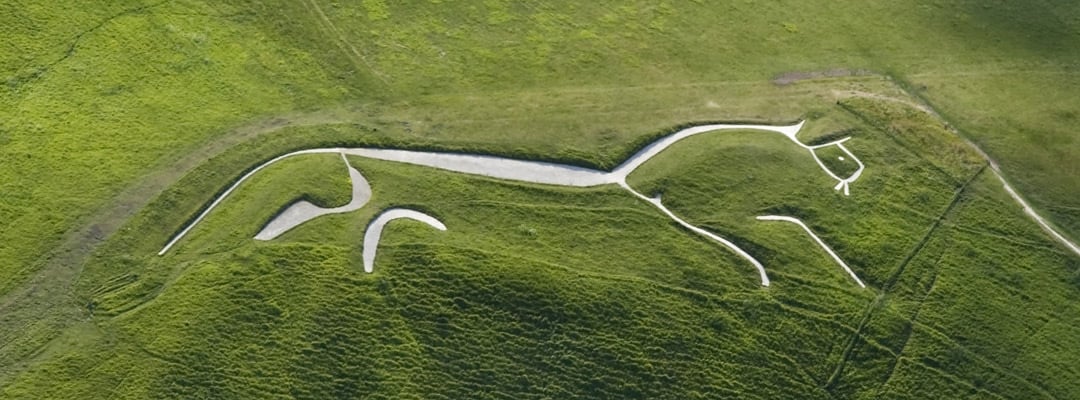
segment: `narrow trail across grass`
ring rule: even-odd
[[[342,119],[342,113],[327,110],[304,114],[298,114],[269,119],[226,133],[179,158],[171,164],[152,171],[116,196],[105,207],[82,220],[78,228],[71,230],[53,250],[43,257],[37,272],[20,288],[0,296],[0,355],[0,364],[9,365],[25,363],[29,356],[43,349],[58,330],[76,320],[86,318],[87,314],[84,304],[79,304],[72,293],[72,287],[82,270],[82,266],[97,247],[120,229],[122,224],[148,205],[155,197],[197,166],[230,148],[257,136],[289,126],[306,126],[349,122],[356,119]],[[995,162],[975,144],[967,142],[988,161],[991,170],[1028,217],[1032,219],[1058,242],[1075,254],[1080,255],[1080,247],[1057,231],[1051,224],[1041,217],[1007,181]],[[838,97],[873,97],[878,100],[885,100],[882,95],[870,96],[852,91],[836,93]],[[902,100],[910,106],[922,105],[919,109],[941,118],[929,104]],[[635,192],[634,194],[664,211],[663,205]],[[625,163],[612,172],[593,171],[600,174],[609,174],[627,167]],[[24,332],[42,332],[36,336],[28,336]],[[838,188],[848,189],[842,181]],[[6,376],[0,376],[1,384]],[[666,145],[655,151],[661,151]]]
[[[389,81],[385,75],[379,71],[368,61],[367,57],[348,41],[345,34],[332,22],[319,5],[317,1],[311,0],[304,0],[304,6],[314,13],[320,25],[326,30],[328,34],[334,36],[331,40],[340,48],[353,63],[357,68],[365,68],[370,71],[384,83],[389,84]]]
[[[104,208],[83,220],[79,228],[71,230],[52,251],[42,257],[41,266],[29,280],[19,288],[0,296],[0,365],[12,365],[41,350],[52,337],[49,333],[41,336],[30,335],[26,332],[56,332],[52,327],[60,327],[86,317],[86,308],[76,300],[72,290],[86,260],[101,244],[115,233],[132,217],[166,189],[199,165],[250,139],[291,126],[309,126],[348,122],[350,111],[343,108],[333,108],[307,113],[291,113],[262,119],[253,123],[231,130],[193,150],[170,164],[152,171],[113,198]],[[0,375],[0,383],[6,377]]]
[[[918,110],[946,123],[947,129],[961,139],[981,156],[988,164],[992,172],[1002,184],[1006,191],[1023,210],[1026,215],[1035,222],[1056,241],[1080,257],[1080,246],[1063,235],[1049,222],[1040,215],[1019,193],[1007,180],[994,159],[979,146],[960,132],[951,124],[930,104],[923,98],[906,89],[906,93],[917,101],[903,99],[855,90],[841,91],[833,91],[833,95],[838,98],[857,97],[903,104]]]

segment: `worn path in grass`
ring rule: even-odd
[[[833,90],[833,95],[837,98],[858,97],[903,104],[928,114],[935,118],[946,122],[946,128],[961,139],[987,161],[992,172],[1002,184],[1005,190],[1023,210],[1025,214],[1040,226],[1047,234],[1078,256],[1080,256],[1080,246],[1068,239],[1039,214],[1030,205],[1008,181],[1000,169],[997,162],[980,147],[966,136],[962,134],[951,124],[947,123],[940,113],[935,110],[931,105],[921,101],[903,99],[872,93],[854,90]],[[919,100],[919,98],[908,91],[909,96]]]
[[[44,257],[44,266],[20,289],[4,294],[0,299],[0,326],[11,327],[0,331],[0,365],[10,365],[25,355],[11,348],[23,340],[42,340],[30,346],[40,349],[49,338],[28,339],[26,333],[43,330],[37,324],[59,327],[66,325],[65,321],[72,321],[80,318],[85,309],[84,304],[78,304],[71,290],[86,260],[96,248],[118,230],[122,225],[163,191],[206,160],[221,154],[230,148],[258,136],[290,126],[308,126],[347,122],[351,112],[343,107],[313,112],[289,114],[266,118],[252,124],[232,130],[194,150],[167,166],[150,173],[114,198],[107,207],[86,220],[81,226],[67,234],[60,245]]]
[[[0,364],[13,365],[18,360],[24,360],[27,353],[22,347],[29,341],[40,350],[53,335],[49,333],[28,339],[26,332],[55,331],[85,316],[85,305],[77,303],[70,290],[88,256],[126,221],[163,191],[200,164],[234,146],[262,134],[290,126],[309,126],[356,121],[356,117],[341,117],[349,111],[335,110],[291,115],[266,119],[254,124],[228,132],[177,160],[170,165],[155,170],[123,191],[98,212],[87,218],[77,227],[69,232],[58,246],[41,259],[41,267],[21,288],[0,296],[0,325],[8,328],[0,330]],[[983,153],[990,162],[995,175],[999,177],[1010,194],[1041,227],[1076,254],[1080,254],[1080,248],[1059,233],[1030,207],[1002,176],[995,163]],[[836,97],[862,96],[865,94],[852,91],[836,91]],[[792,93],[793,98],[807,93]],[[932,112],[932,108],[919,107]]]
[[[155,197],[203,162],[221,154],[228,149],[260,135],[292,126],[310,126],[350,122],[349,111],[343,107],[306,113],[297,113],[265,118],[252,124],[234,129],[194,150],[171,164],[150,173],[114,198],[109,206],[86,221],[81,228],[70,232],[62,243],[48,256],[49,262],[43,272],[62,272],[49,269],[81,263],[97,245],[116,232],[123,223],[148,204]],[[55,275],[48,273],[41,273],[27,285],[31,290],[44,280],[54,281]],[[0,303],[0,315],[10,305],[14,298],[20,297],[17,292],[5,295]]]

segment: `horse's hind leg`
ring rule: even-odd
[[[650,198],[636,191],[624,182],[620,182],[620,186],[629,191],[637,197],[642,199],[660,209],[663,213],[676,222],[686,228],[721,244],[735,252],[738,255],[747,260],[756,267],[760,276],[762,286],[770,286],[770,281],[762,264],[747,252],[743,250],[733,243],[704,229],[690,224],[680,218],[662,204],[660,198]]]
[[[384,211],[372,220],[365,232],[362,251],[364,268],[365,272],[369,273],[373,272],[373,267],[377,249],[382,233],[384,226],[392,220],[403,218],[412,219],[426,224],[441,231],[445,231],[447,228],[441,221],[429,215],[414,210],[399,208],[393,208]]]
[[[333,208],[323,208],[302,200],[292,204],[284,211],[272,219],[254,238],[263,241],[272,240],[291,229],[318,217],[325,215],[349,212],[358,210],[370,201],[371,195],[370,185],[361,173],[349,164],[343,153],[342,158],[347,166],[352,187],[352,198],[348,204]]]

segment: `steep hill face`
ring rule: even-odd
[[[987,157],[1066,241],[1080,237],[1080,146],[1076,135],[1080,9],[1068,2],[1025,4],[903,2],[881,5],[835,2],[586,4],[485,2],[402,4],[374,1],[343,4],[315,0],[280,3],[175,1],[83,5],[0,3],[0,220],[0,396],[7,397],[459,397],[930,397],[1077,398],[1076,303],[1080,258],[1038,227],[1003,189]],[[250,240],[268,220],[298,198],[329,207],[346,203],[350,189],[339,157],[301,159],[261,172],[169,255],[155,256],[164,243],[244,171],[289,151],[317,147],[372,147],[475,153],[611,170],[646,143],[689,123],[719,121],[783,124],[805,119],[802,142],[820,144],[851,136],[844,146],[866,166],[845,197],[821,167],[846,174],[857,169],[848,153],[822,147],[819,160],[781,136],[745,131],[696,137],[672,147],[631,175],[628,183],[692,225],[730,240],[765,264],[774,283],[763,290],[752,265],[720,244],[672,222],[659,208],[614,186],[574,189],[508,182],[352,157],[347,160],[372,182],[372,203],[355,213],[323,217],[267,243]],[[445,234],[405,222],[388,225],[375,274],[362,273],[360,240],[371,217],[390,206],[421,210],[447,223]],[[867,283],[863,290],[797,225],[755,220],[758,215],[797,216]]]

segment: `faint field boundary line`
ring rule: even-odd
[[[366,56],[355,48],[347,39],[345,35],[328,17],[320,6],[318,5],[317,0],[305,0],[304,4],[307,9],[315,14],[321,25],[329,34],[335,37],[333,40],[337,45],[353,63],[357,68],[365,68],[370,71],[385,84],[389,84],[387,76],[378,70],[367,60]]]
[[[95,25],[84,30],[76,34],[70,39],[62,56],[55,60],[37,68],[29,67],[33,70],[22,84],[31,83],[36,81],[50,72],[56,66],[74,56],[79,45],[86,36],[100,29],[119,18],[135,14],[139,14],[173,1],[174,0],[162,0],[157,2],[123,10],[117,13],[104,18]],[[35,61],[39,58],[35,57]]]
[[[894,97],[854,90],[841,91],[833,90],[833,95],[838,98],[847,98],[856,97],[898,103],[906,105],[928,114],[944,123],[945,129],[957,136],[985,160],[1008,194],[1021,208],[1024,213],[1055,241],[1059,243],[1076,255],[1080,257],[1080,246],[1064,234],[1051,222],[1042,217],[1008,181],[995,160],[972,140],[961,132],[935,107],[923,96],[913,89],[911,84],[900,79],[896,79],[889,75],[880,74],[891,79],[906,94],[915,100],[908,100]]]
[[[985,164],[957,190],[953,198],[944,210],[932,224],[926,233],[893,272],[882,287],[882,291],[868,306],[864,315],[857,328],[848,339],[840,359],[832,374],[826,383],[825,389],[830,392],[835,388],[857,342],[866,326],[872,318],[874,312],[881,308],[885,298],[907,266],[921,251],[943,222],[956,206],[971,183],[980,176],[987,169]]]

